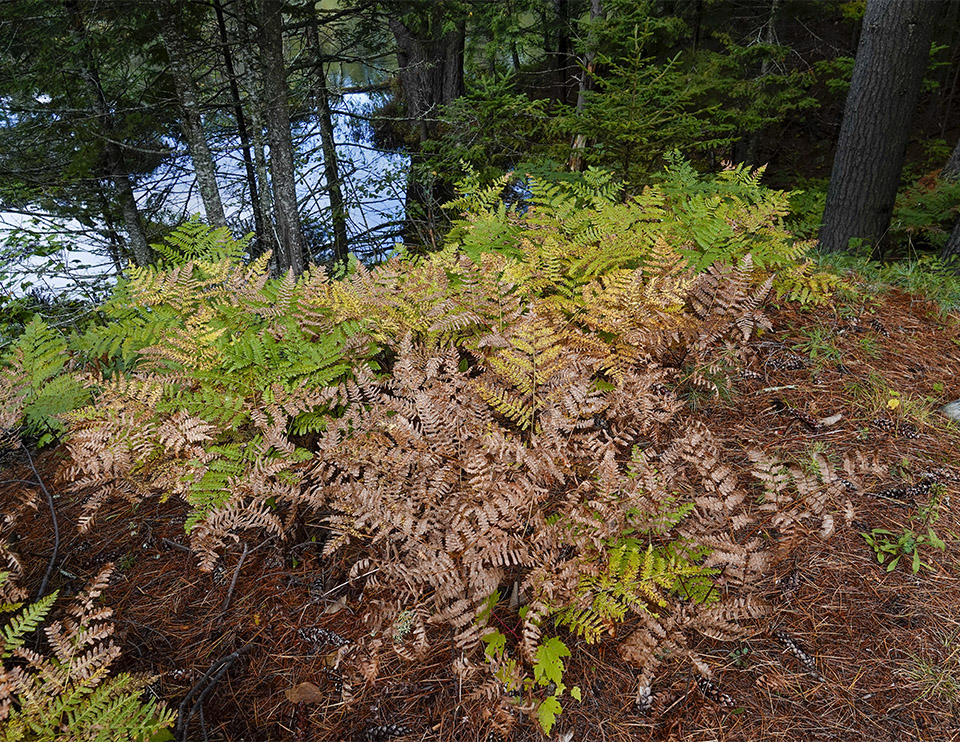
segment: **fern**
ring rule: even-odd
[[[236,263],[240,262],[248,249],[252,235],[248,235],[241,240],[234,240],[227,227],[213,228],[204,224],[196,214],[167,235],[162,243],[150,245],[158,263],[163,269],[198,261],[217,263],[225,261]]]
[[[305,510],[316,514],[330,531],[323,552],[343,559],[364,591],[363,619],[400,639],[384,643],[379,629],[357,642],[354,683],[374,682],[382,650],[417,659],[452,636],[459,656],[454,670],[466,688],[494,679],[521,694],[520,707],[548,727],[567,701],[543,691],[566,672],[558,629],[598,642],[632,617],[639,625],[630,658],[648,678],[668,650],[684,657],[687,631],[728,635],[757,616],[753,592],[766,563],[761,541],[744,536],[756,529],[753,510],[716,437],[704,424],[681,424],[682,399],[672,390],[687,377],[704,379],[746,347],[755,330],[769,326],[761,309],[775,279],[770,270],[796,248],[779,226],[776,201],[760,189],[757,173],[742,171],[706,184],[692,171],[680,174],[695,185],[688,199],[661,184],[625,201],[610,176],[594,171],[574,183],[533,182],[533,204],[525,213],[497,204],[498,189],[473,194],[455,245],[417,260],[398,256],[373,269],[359,265],[340,281],[319,272],[270,279],[265,258],[244,266],[236,256],[209,259],[220,238],[196,225],[160,268],[133,269],[103,311],[115,327],[95,329],[68,347],[54,378],[69,378],[91,393],[92,403],[64,415],[68,460],[63,477],[91,496],[79,521],[88,530],[105,498],[180,497],[190,508],[186,525],[203,569],[211,569],[227,541],[248,528],[284,536]],[[489,623],[506,618],[490,597],[511,582],[525,603],[516,641],[497,643]],[[690,265],[709,253],[713,262],[698,273]],[[751,258],[753,247],[767,251],[763,269]],[[480,647],[485,641],[491,674],[483,669]],[[50,641],[69,653],[69,641],[51,636]],[[23,366],[9,378],[23,385]]]
[[[62,735],[94,742],[118,742],[128,740],[157,742],[174,738],[166,730],[174,723],[175,715],[154,700],[141,700],[142,691],[153,679],[126,674],[108,675],[109,667],[119,655],[119,649],[106,639],[113,633],[109,609],[95,609],[94,602],[108,579],[112,568],[108,564],[68,610],[70,617],[53,623],[44,629],[55,656],[50,658],[24,647],[24,638],[37,629],[49,613],[56,598],[56,592],[26,607],[0,630],[3,664],[0,677],[0,740],[6,742],[60,739]],[[0,577],[0,587],[8,577],[4,572]]]
[[[557,617],[558,622],[590,643],[598,641],[604,633],[615,634],[615,627],[632,612],[656,614],[657,609],[666,607],[670,595],[701,605],[718,600],[713,579],[718,570],[701,566],[710,550],[681,540],[672,541],[660,546],[632,537],[623,537],[612,541],[606,550],[606,566],[594,574],[588,571],[580,578],[574,604],[560,611]],[[667,522],[674,526],[685,516],[681,515],[675,520],[667,515]],[[692,512],[687,508],[681,508],[676,514]]]
[[[6,624],[0,631],[0,642],[3,646],[0,650],[0,659],[9,659],[14,651],[23,645],[26,637],[35,631],[48,615],[57,596],[55,592],[29,605],[14,616],[8,619]],[[3,612],[7,613],[18,610],[23,606],[22,602],[3,606]],[[4,584],[9,577],[9,573],[0,573],[0,585]]]
[[[6,399],[6,405],[17,411],[16,415],[21,418],[26,432],[37,437],[39,447],[49,443],[63,433],[64,427],[58,416],[83,405],[89,400],[89,394],[77,378],[66,373],[70,358],[64,338],[38,318],[34,318],[5,356],[0,374],[0,391]]]

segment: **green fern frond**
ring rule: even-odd
[[[29,605],[18,614],[8,619],[6,624],[0,630],[0,642],[3,646],[0,655],[0,659],[8,659],[12,654],[13,650],[23,646],[26,637],[37,629],[49,613],[58,593],[54,592]]]
[[[239,263],[246,254],[252,235],[248,235],[241,240],[235,240],[227,227],[213,228],[203,223],[198,215],[195,215],[164,237],[163,242],[151,246],[161,268],[169,268],[186,264],[191,261],[199,261],[207,263],[217,263],[224,261]]]
[[[165,732],[175,721],[175,713],[152,700],[143,701],[140,694],[153,678],[124,674],[110,676],[109,666],[119,654],[119,649],[104,640],[113,633],[109,609],[95,609],[93,602],[110,576],[108,566],[66,611],[73,617],[49,625],[45,630],[57,653],[53,659],[23,647],[25,636],[37,628],[49,612],[56,595],[52,594],[29,606],[0,630],[4,661],[16,654],[28,662],[5,674],[0,693],[0,742],[24,742],[59,739],[66,731],[70,738],[93,742],[116,742],[123,740],[146,742],[172,738]]]

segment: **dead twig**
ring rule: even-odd
[[[168,546],[188,553],[192,553],[192,549],[184,545],[163,537],[160,541]]]
[[[33,458],[25,444],[21,443],[21,448],[24,452],[36,480],[34,484],[38,484],[44,493],[48,504],[52,520],[54,535],[54,545],[46,571],[36,597],[38,600],[43,597],[45,593],[56,562],[60,544],[60,537],[58,520],[52,495],[49,491],[35,466]]]
[[[187,742],[186,733],[193,716],[201,709],[206,698],[219,681],[237,659],[252,648],[255,640],[251,640],[241,648],[213,663],[198,683],[189,690],[182,700],[178,708],[177,722],[175,730],[175,739],[179,742]],[[187,707],[193,699],[192,706]]]
[[[226,596],[221,608],[221,613],[225,612],[229,606],[234,592],[241,568],[249,552],[248,544],[244,543],[243,551],[239,559],[233,574],[231,582]]]

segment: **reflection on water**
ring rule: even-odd
[[[0,212],[0,295],[13,296],[36,290],[44,294],[65,293],[90,299],[101,296],[112,284],[119,268],[109,256],[110,228],[98,220],[79,221],[35,212]],[[348,220],[348,234],[352,251],[365,261],[376,261],[393,250],[401,231],[408,157],[372,147],[366,121],[338,114],[334,122],[340,173]],[[135,184],[136,198],[154,234],[203,210],[186,145],[171,140],[167,142],[175,152],[155,171]],[[297,153],[298,196],[304,231],[313,256],[322,263],[332,257],[332,229],[318,128],[313,118],[294,123],[294,141]],[[254,231],[252,210],[239,139],[221,134],[212,136],[221,193],[230,228],[238,235]],[[343,97],[338,108],[362,115],[370,113],[376,102],[367,94],[352,94]],[[361,82],[367,77],[360,68],[342,72]]]

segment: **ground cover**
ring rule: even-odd
[[[960,324],[928,300],[895,291],[875,297],[860,293],[827,307],[770,306],[774,328],[749,343],[753,359],[735,378],[719,379],[720,395],[686,392],[677,420],[702,423],[718,437],[726,461],[759,504],[779,500],[755,530],[769,559],[759,584],[765,610],[737,642],[691,636],[689,648],[706,668],[663,661],[647,696],[638,696],[638,670],[628,662],[631,618],[593,645],[569,635],[564,682],[581,690],[580,702],[567,698],[552,735],[567,740],[952,739],[959,735],[960,653],[958,529],[959,429],[936,410],[960,395]],[[212,573],[201,573],[183,530],[188,509],[182,500],[147,499],[134,510],[127,502],[109,502],[99,514],[97,530],[83,536],[73,527],[84,506],[57,479],[63,453],[56,448],[36,458],[38,474],[56,494],[61,543],[51,583],[66,598],[111,561],[117,568],[104,600],[114,609],[123,653],[121,669],[158,675],[151,691],[180,711],[180,738],[209,740],[498,739],[489,700],[466,692],[451,671],[452,642],[410,662],[394,651],[379,654],[377,668],[333,668],[338,651],[371,632],[358,618],[373,595],[350,577],[347,563],[320,555],[321,525],[308,518],[283,542],[252,531],[241,534]],[[49,513],[42,507],[16,524],[16,548],[24,563],[23,586],[33,593],[41,583],[54,542]],[[804,490],[759,481],[750,453],[759,451],[821,482]],[[34,476],[21,453],[9,452],[0,497],[10,503]],[[521,629],[515,608],[505,601],[496,628],[508,636]],[[505,735],[511,740],[541,739],[538,724],[521,720]]]

